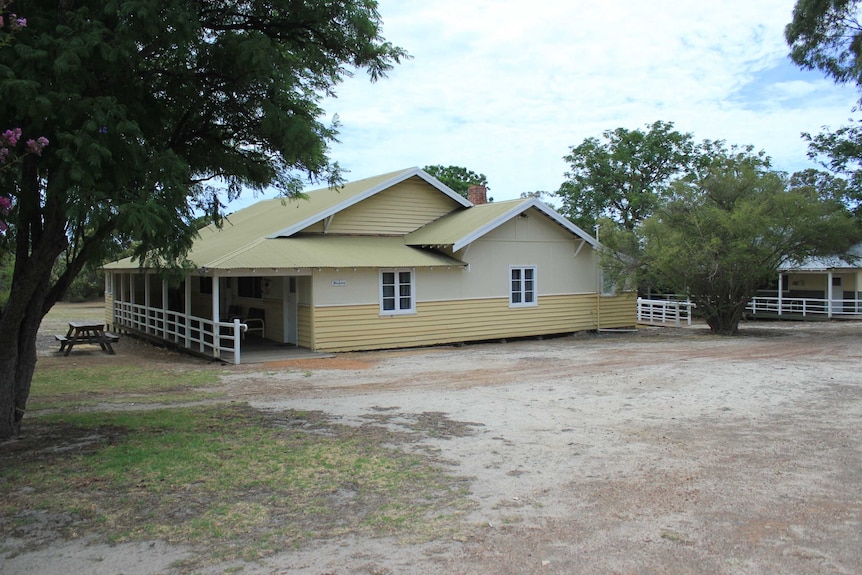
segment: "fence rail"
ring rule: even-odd
[[[751,299],[745,309],[750,316],[759,316],[798,318],[862,317],[862,299],[840,299],[794,298],[758,296]],[[637,298],[637,322],[643,324],[667,326],[691,325],[691,315],[694,304],[688,301]]]
[[[680,326],[684,324],[691,325],[691,310],[695,305],[688,301],[664,300],[658,300],[638,298],[637,303],[637,322],[643,324],[668,326],[669,325]]]
[[[759,296],[751,299],[745,310],[752,315],[762,314],[809,317],[862,316],[862,299],[836,299],[800,298],[785,298]]]
[[[173,342],[181,347],[240,365],[240,347],[241,335],[248,327],[237,319],[231,322],[214,322],[208,319],[177,312],[125,302],[115,301],[113,306],[114,328],[126,328],[167,341]]]

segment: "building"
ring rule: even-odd
[[[474,186],[468,201],[422,170],[413,168],[307,193],[307,200],[264,200],[228,216],[223,226],[202,229],[187,258],[195,264],[180,286],[170,287],[153,270],[141,269],[138,262],[128,259],[106,264],[106,320],[114,329],[141,333],[237,363],[246,332],[279,343],[330,352],[381,349],[570,333],[579,331],[632,326],[636,323],[636,294],[603,289],[597,240],[535,198],[488,203],[482,186]]]

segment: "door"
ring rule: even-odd
[[[284,343],[298,345],[297,327],[298,323],[297,319],[298,311],[297,282],[297,277],[288,277],[284,283],[284,307]]]
[[[832,276],[831,281],[831,295],[830,310],[831,314],[843,314],[843,288],[842,277],[838,276]]]

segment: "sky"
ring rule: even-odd
[[[568,166],[562,158],[585,139],[616,128],[641,129],[658,120],[672,122],[678,131],[691,133],[695,140],[720,140],[765,150],[777,169],[790,172],[814,166],[799,134],[847,124],[859,95],[855,87],[837,86],[818,72],[803,71],[790,62],[783,31],[790,19],[795,0],[725,0],[718,2],[647,0],[530,0],[378,0],[385,38],[408,51],[413,58],[395,67],[385,78],[373,84],[362,70],[336,88],[337,97],[322,101],[328,117],[338,114],[340,142],[331,146],[330,156],[345,170],[348,181],[402,169],[436,164],[462,166],[487,176],[491,196],[497,201],[519,198],[522,192],[558,190]]]

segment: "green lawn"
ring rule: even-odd
[[[22,438],[0,445],[0,539],[42,533],[34,515],[66,519],[55,522],[64,537],[92,534],[114,542],[158,539],[193,546],[197,551],[185,569],[190,571],[231,558],[253,559],[302,545],[309,540],[350,535],[392,535],[410,541],[457,535],[462,515],[475,505],[467,498],[467,480],[451,475],[443,463],[398,448],[406,439],[373,422],[358,428],[334,423],[325,414],[293,411],[264,412],[230,399],[221,386],[220,371],[207,364],[161,362],[150,364],[134,357],[100,356],[69,362],[64,358],[39,361],[34,378]],[[70,320],[101,312],[97,305],[59,307],[48,320],[62,326]]]

